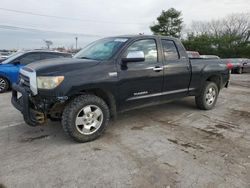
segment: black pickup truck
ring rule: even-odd
[[[131,109],[165,102],[174,99],[190,96],[195,96],[195,100],[198,108],[205,110],[211,109],[215,106],[219,92],[223,88],[228,86],[230,74],[229,71],[230,66],[223,63],[218,60],[201,60],[203,59],[190,60],[183,46],[179,40],[174,38],[159,36],[124,36],[104,38],[93,43],[87,46],[72,58],[61,58],[35,63],[28,65],[21,69],[19,83],[13,85],[12,103],[16,108],[22,112],[25,122],[32,126],[44,124],[48,119],[55,120],[61,120],[65,132],[75,140],[79,142],[84,142],[96,139],[106,128],[111,117],[116,117],[117,113]]]

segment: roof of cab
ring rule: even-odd
[[[36,49],[32,50],[21,50],[17,52],[22,52],[26,53],[35,52],[39,53],[43,52],[47,53],[51,53],[66,54],[70,54],[66,52],[53,51],[51,50],[41,49]]]
[[[152,37],[157,38],[162,38],[176,40],[177,38],[172,37],[168,36],[156,35],[142,35],[138,34],[140,35],[127,35],[113,36],[119,38],[119,37],[124,38],[148,38]]]

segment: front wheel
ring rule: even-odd
[[[198,108],[204,110],[208,110],[212,109],[215,105],[216,104],[219,92],[218,87],[214,82],[206,82],[201,91],[199,95],[195,97],[196,104]]]
[[[104,100],[94,95],[87,94],[78,97],[71,101],[66,107],[63,113],[62,118],[62,125],[65,132],[77,142],[86,142],[91,141],[99,137],[104,131],[108,124],[110,115],[108,107]]]
[[[2,93],[6,92],[9,88],[9,84],[8,80],[2,77],[0,77],[0,93]]]

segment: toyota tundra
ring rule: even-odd
[[[62,58],[52,59],[30,64],[21,69],[18,84],[13,84],[12,99],[12,103],[18,110],[22,112],[25,122],[31,126],[43,125],[48,119],[53,120],[60,120],[63,128],[66,133],[76,141],[83,142],[94,140],[102,134],[107,126],[110,118],[115,118],[118,113],[132,109],[162,103],[171,100],[189,96],[194,96],[198,108],[204,110],[210,110],[215,106],[220,90],[228,86],[230,75],[230,64],[225,64],[218,59],[207,60],[203,59],[189,59],[184,47],[179,40],[171,37],[138,35],[134,36],[125,36],[111,37],[98,40],[92,43],[84,48],[72,58]]]

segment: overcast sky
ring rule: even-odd
[[[89,42],[98,38],[112,35],[131,34],[136,34],[141,33],[150,34],[149,26],[154,22],[161,11],[173,7],[178,10],[182,11],[182,15],[185,25],[189,24],[194,20],[198,20],[202,21],[220,18],[232,13],[250,12],[250,5],[249,0],[1,0],[0,7],[0,48],[39,48],[44,46],[43,39],[48,39],[53,41],[55,46],[64,46],[69,47],[74,45],[74,37],[79,36],[79,46],[82,46]],[[33,13],[43,15],[50,15],[56,17],[47,17],[24,14],[2,10],[2,8]],[[17,27],[38,29],[34,30],[18,29]],[[5,26],[14,26],[15,28]],[[38,30],[43,30],[43,32]]]

